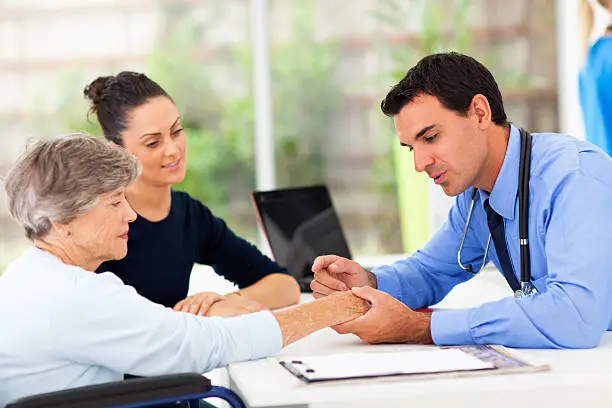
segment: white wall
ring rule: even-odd
[[[557,0],[557,38],[558,60],[558,88],[559,122],[560,132],[570,134],[584,140],[584,125],[582,119],[579,101],[578,84],[578,75],[582,60],[580,45],[579,14],[579,0]]]

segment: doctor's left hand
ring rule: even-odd
[[[352,333],[364,341],[370,343],[410,343],[433,344],[431,333],[431,314],[414,311],[387,293],[366,286],[351,289],[354,294],[370,302],[371,308],[362,316],[350,321],[333,327],[334,330],[341,334]]]

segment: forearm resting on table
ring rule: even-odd
[[[342,292],[333,294],[317,300],[297,306],[293,308],[275,312],[274,315],[279,324],[283,338],[283,347],[325,327],[332,326],[352,320],[364,314],[370,307],[368,302],[354,295],[350,292]]]
[[[259,303],[263,306],[272,309],[280,308],[298,303],[300,298],[300,289],[298,283],[291,275],[279,273],[275,273],[266,276],[258,281],[254,284],[240,290],[239,293],[244,296]]]

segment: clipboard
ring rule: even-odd
[[[502,346],[478,345],[480,346],[464,346],[438,347],[397,351],[348,353],[323,356],[314,356],[283,359],[278,362],[292,374],[304,382],[311,383],[327,381],[399,376],[422,378],[510,373],[544,371],[549,369],[549,365],[525,360]]]

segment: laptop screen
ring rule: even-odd
[[[304,187],[251,193],[261,223],[277,263],[287,268],[303,287],[306,281],[310,282],[312,276],[311,267],[314,260],[318,255],[333,254],[351,259],[351,255],[337,215],[334,209],[328,189],[324,186]]]

